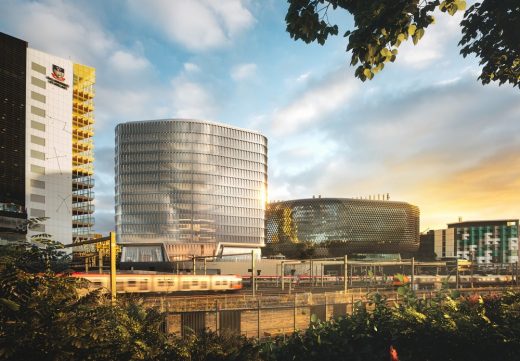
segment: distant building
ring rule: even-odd
[[[431,261],[435,260],[434,238],[435,230],[428,230],[428,231],[420,234],[420,244],[419,249],[416,255],[416,259],[420,261]]]
[[[27,218],[44,217],[49,219],[27,232],[29,236],[40,233],[50,234],[55,240],[66,243],[89,238],[92,232],[94,207],[93,178],[93,124],[95,69],[30,48],[25,41],[0,33],[0,228],[20,230]]]
[[[448,224],[448,228],[443,230],[436,230],[434,233],[434,250],[437,258],[450,257],[457,257],[463,259],[471,260],[479,264],[512,263],[518,262],[518,236],[519,220],[509,219],[503,220],[471,221],[454,223]]]
[[[300,248],[304,245],[321,248],[322,256],[331,256],[356,253],[376,253],[380,254],[401,253],[411,253],[417,251],[419,244],[419,208],[408,203],[382,200],[375,200],[340,198],[319,198],[292,200],[269,203],[266,214],[267,222],[267,242],[275,251],[290,252],[291,248]]]
[[[115,161],[116,191],[116,231],[119,243],[124,243],[123,260],[139,262],[145,259],[161,259],[159,244],[164,244],[169,260],[182,259],[193,256],[206,256],[224,253],[246,253],[264,246],[265,232],[265,213],[267,189],[267,139],[261,134],[227,125],[204,121],[179,119],[167,119],[121,123],[116,128],[116,157]],[[131,243],[135,245],[133,252]]]

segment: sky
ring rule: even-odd
[[[97,72],[95,125],[96,231],[104,233],[114,229],[114,128],[118,123],[136,120],[175,118],[192,118],[219,122],[258,131],[267,136],[269,143],[269,197],[270,201],[313,197],[366,197],[389,193],[390,200],[407,202],[418,206],[421,211],[420,230],[438,229],[458,220],[520,218],[520,91],[509,86],[481,85],[477,80],[479,68],[477,59],[460,57],[459,50],[461,12],[452,17],[445,14],[436,14],[436,24],[430,27],[416,47],[411,42],[401,45],[396,62],[388,65],[372,81],[362,82],[354,77],[344,37],[333,37],[324,46],[293,41],[285,30],[286,1],[280,0],[89,0],[66,1],[56,0],[3,0],[0,6],[0,31],[28,41],[30,47],[95,67]],[[338,12],[330,14],[330,21],[339,23],[340,35],[353,26],[350,16]]]

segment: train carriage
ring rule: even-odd
[[[211,291],[218,292],[236,291],[242,289],[242,278],[237,275],[184,275],[162,274],[118,274],[116,278],[116,291],[119,293],[148,293],[152,292],[163,293],[186,292],[207,292]],[[83,278],[91,282],[91,288],[109,288],[109,274],[103,274],[73,273],[71,277]]]

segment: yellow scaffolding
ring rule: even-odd
[[[94,161],[93,144],[92,139],[94,135],[94,100],[95,92],[94,88],[95,80],[95,69],[91,67],[80,64],[74,64],[73,68],[74,76],[73,86],[72,131],[72,166],[73,180],[72,189],[73,191],[72,206],[75,211],[74,214],[82,214],[86,217],[82,220],[73,220],[73,241],[79,241],[91,238],[92,233],[93,219],[91,215],[94,210],[94,192],[91,190],[94,184],[93,180],[94,170],[93,165]]]

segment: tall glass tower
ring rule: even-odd
[[[265,214],[267,185],[267,138],[258,133],[221,124],[196,120],[170,119],[123,123],[116,126],[115,183],[115,208],[118,242],[153,244],[164,243],[170,258],[186,255],[212,255],[226,250],[231,253],[249,252],[264,245]]]

